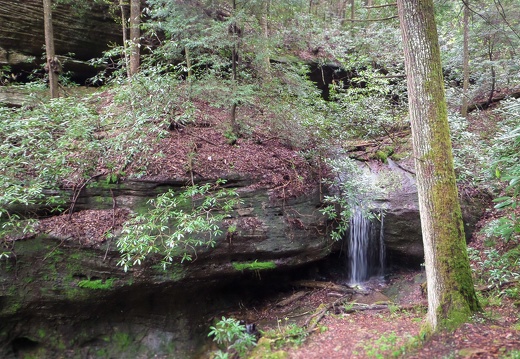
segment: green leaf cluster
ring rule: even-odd
[[[225,351],[220,350],[216,353],[215,358],[231,358],[234,353],[240,358],[245,357],[249,350],[253,348],[256,344],[256,337],[252,334],[246,332],[246,327],[237,320],[233,318],[221,317],[223,318],[214,325],[210,327],[210,332],[208,336],[212,337],[215,342],[224,348]]]
[[[507,241],[520,236],[520,220],[514,212],[520,207],[520,126],[517,124],[520,119],[520,100],[516,99],[508,102],[502,107],[501,111],[503,115],[513,125],[509,126],[505,125],[502,134],[497,140],[493,148],[496,160],[493,164],[494,172],[496,177],[505,183],[505,187],[503,190],[503,195],[494,200],[496,209],[506,210],[506,214],[498,221],[497,232]]]
[[[63,98],[44,105],[31,108],[11,109],[0,106],[0,181],[0,238],[20,238],[32,231],[34,221],[25,219],[23,214],[36,206],[43,206],[56,210],[65,202],[60,190],[64,186],[81,182],[84,178],[92,173],[102,152],[98,142],[93,141],[93,134],[96,128],[95,114],[85,102],[70,98]]]
[[[146,258],[156,255],[161,257],[161,263],[164,269],[178,257],[181,262],[191,261],[196,253],[196,248],[201,246],[212,247],[216,244],[216,238],[224,232],[221,227],[223,219],[230,215],[235,207],[241,203],[237,192],[232,189],[219,188],[226,181],[220,180],[213,184],[195,185],[187,187],[180,193],[170,190],[149,202],[151,209],[144,213],[136,215],[124,224],[117,246],[122,255],[118,264],[124,267],[125,271],[133,265],[140,265]]]

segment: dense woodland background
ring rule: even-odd
[[[45,55],[35,58],[25,54],[23,63],[6,63],[0,70],[0,86],[23,94],[23,101],[0,107],[0,218],[0,259],[13,258],[12,242],[32,236],[38,229],[38,216],[24,217],[15,206],[60,208],[60,192],[67,189],[79,190],[101,178],[109,184],[132,178],[178,177],[187,180],[186,198],[206,195],[210,203],[197,207],[191,218],[174,217],[180,232],[168,233],[178,239],[191,232],[220,234],[218,224],[225,216],[208,216],[216,207],[224,213],[236,205],[234,192],[213,192],[214,187],[201,185],[201,181],[218,179],[226,170],[249,171],[237,158],[226,158],[221,146],[222,161],[214,167],[197,153],[196,132],[183,135],[186,128],[216,127],[216,137],[203,139],[213,145],[219,135],[231,147],[245,147],[246,141],[264,145],[270,143],[298,153],[298,160],[294,160],[295,175],[265,178],[271,187],[282,188],[280,198],[305,192],[308,184],[323,181],[334,184],[335,173],[357,170],[353,160],[404,163],[412,162],[403,51],[395,4],[376,0],[190,1],[149,0],[140,4],[140,23],[130,21],[131,4],[106,1],[79,2],[63,0],[52,2],[55,21],[65,12],[80,22],[102,12],[119,32],[115,42],[107,42],[103,53],[89,59],[64,52],[63,27],[55,26],[54,33],[46,34],[56,42],[55,67],[44,64]],[[435,5],[458,187],[462,194],[484,193],[494,199],[481,230],[485,248],[469,248],[476,284],[485,286],[480,302],[499,296],[519,303],[519,255],[520,131],[520,9],[516,0],[435,1]],[[209,243],[189,236],[163,245],[142,241],[143,233],[154,233],[173,219],[163,209],[184,198],[159,197],[142,233],[135,230],[145,221],[140,217],[128,218],[118,245],[122,254],[119,264],[126,268],[146,260],[148,252],[159,254],[165,267],[175,261],[192,259],[189,248]],[[374,200],[378,192],[354,176],[342,185],[343,197],[325,197],[331,205],[342,205],[344,220],[354,206]],[[188,154],[178,164],[167,160],[177,152],[163,148],[162,140],[176,135]],[[49,99],[48,88],[55,74],[59,84]],[[341,153],[348,155],[342,163],[331,160]],[[301,172],[303,161],[312,169]],[[80,68],[93,75],[86,79]],[[339,223],[338,236],[346,229]],[[518,349],[509,357],[518,358]]]

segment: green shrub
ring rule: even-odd
[[[495,176],[506,184],[502,196],[495,199],[497,209],[508,210],[500,219],[496,229],[498,234],[506,241],[520,237],[520,219],[515,215],[514,210],[520,206],[520,163],[518,160],[518,153],[520,153],[520,126],[517,125],[520,118],[520,100],[516,99],[505,103],[501,110],[502,115],[507,119],[503,125],[502,134],[497,138],[493,147],[493,151],[495,159],[493,165]]]
[[[216,353],[216,358],[228,358],[230,353],[236,353],[241,358],[245,357],[248,351],[256,345],[256,338],[253,334],[247,333],[245,325],[241,324],[237,319],[222,317],[223,318],[214,325],[210,327],[210,332],[207,336],[214,337],[213,340],[218,344],[223,347],[224,351],[221,350]]]
[[[192,260],[192,256],[196,254],[196,248],[202,246],[213,247],[217,237],[223,233],[221,226],[223,219],[231,213],[234,207],[241,203],[237,192],[231,189],[219,188],[226,181],[220,180],[214,184],[194,185],[179,193],[172,190],[160,195],[156,199],[148,201],[152,208],[145,213],[137,214],[124,224],[117,246],[121,254],[121,258],[118,264],[124,267],[125,271],[132,265],[140,264],[147,258],[156,254],[162,257],[161,263],[164,269],[173,262],[174,258],[180,258],[181,262]]]

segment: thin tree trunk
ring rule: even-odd
[[[121,12],[122,28],[123,47],[124,51],[124,59],[128,78],[129,77],[131,77],[131,72],[130,68],[128,52],[127,45],[127,29],[126,22],[127,20],[125,14],[126,13],[125,9],[125,5],[123,0],[120,0],[119,4]]]
[[[56,98],[59,96],[58,89],[58,77],[60,70],[60,65],[58,60],[55,54],[54,39],[54,35],[52,23],[52,0],[43,0],[44,20],[45,48],[46,46],[46,67],[48,71],[50,94],[51,98]]]
[[[239,130],[236,118],[237,101],[236,96],[236,90],[238,78],[237,74],[238,50],[238,31],[236,20],[234,20],[232,24],[233,47],[232,52],[232,71],[233,93],[233,100],[231,109],[230,114],[230,121],[232,130],[235,135],[238,136]],[[236,0],[233,0],[232,7],[233,5],[233,16],[237,15],[236,14]]]
[[[461,212],[455,178],[442,71],[438,38],[434,16],[433,0],[397,0],[404,49],[409,103],[409,110],[416,170],[426,269],[428,298],[428,310],[427,321],[432,329],[455,327],[466,320],[472,313],[480,308],[474,289],[467,253]]]
[[[191,58],[190,51],[188,46],[186,46],[184,48],[185,50],[185,54],[186,64],[188,71],[188,80],[191,80],[192,74],[192,70],[191,66],[192,66],[191,62]]]
[[[140,64],[140,20],[141,12],[140,5],[140,0],[131,0],[130,13],[130,38],[131,42],[130,55],[130,75],[136,74],[138,72]]]
[[[461,116],[466,117],[468,113],[468,107],[469,101],[468,97],[469,81],[469,0],[464,1],[463,24],[463,92],[462,97]]]
[[[495,68],[493,64],[493,48],[492,39],[489,39],[488,54],[488,58],[491,64],[490,68],[491,76],[491,86],[490,91],[488,97],[487,105],[489,106],[492,103],[495,91],[496,81],[496,73]]]
[[[354,20],[355,16],[355,0],[351,0],[350,3],[350,20]],[[352,25],[353,27],[353,23],[352,21]]]
[[[264,65],[264,76],[269,79],[270,73],[270,64],[269,47],[270,49],[269,42],[269,20],[270,4],[270,0],[264,0],[264,6],[263,13],[260,19],[264,41],[264,52],[262,61]]]
[[[348,0],[341,0],[339,4],[338,13],[338,17],[340,20],[341,26],[343,26],[345,22],[345,13]]]

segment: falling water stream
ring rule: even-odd
[[[374,276],[383,276],[385,268],[385,255],[383,214],[380,215],[380,224],[379,231],[375,223],[375,220],[371,220],[364,215],[361,210],[357,209],[350,220],[350,229],[347,254],[348,260],[348,284],[357,284],[362,283]]]

